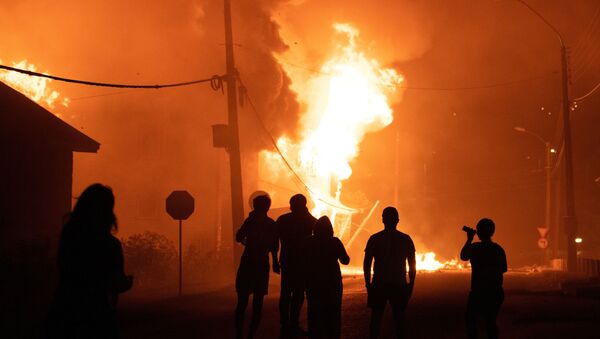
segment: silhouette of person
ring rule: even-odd
[[[280,314],[281,334],[282,337],[288,334],[307,334],[304,330],[300,328],[299,323],[300,312],[304,301],[304,297],[306,286],[305,275],[302,271],[303,265],[303,256],[302,245],[305,240],[312,235],[313,229],[316,219],[312,216],[308,210],[306,197],[301,194],[296,194],[290,198],[290,208],[291,212],[280,216],[277,220],[278,231],[281,244],[281,250],[279,259],[281,266],[281,285],[279,305]]]
[[[58,253],[59,283],[49,312],[47,337],[52,338],[118,338],[118,330],[115,317],[118,294],[129,290],[132,286],[133,277],[124,274],[124,263],[121,242],[110,233],[117,230],[117,221],[113,210],[115,201],[112,189],[101,184],[93,184],[85,189],[79,197],[61,232]]]
[[[252,316],[249,331],[248,338],[253,338],[260,323],[264,296],[268,293],[269,271],[269,252],[272,256],[273,271],[279,274],[279,265],[277,261],[278,242],[276,224],[274,220],[267,216],[271,201],[268,195],[259,195],[253,199],[253,209],[245,220],[236,234],[236,240],[245,246],[240,262],[236,278],[236,288],[238,299],[235,314],[236,338],[243,338],[244,314],[248,304],[250,294],[253,294],[252,307]]]
[[[484,218],[479,221],[476,227],[476,231],[467,228],[467,240],[460,253],[461,259],[465,261],[470,260],[472,269],[471,282],[471,290],[468,299],[466,315],[467,334],[469,338],[477,338],[477,318],[484,317],[488,338],[498,338],[496,319],[504,299],[504,294],[502,286],[503,280],[503,273],[507,271],[507,264],[505,252],[501,246],[493,242],[491,238],[495,231],[495,223],[490,219]],[[472,243],[475,233],[481,241]]]
[[[340,268],[338,261],[345,265],[349,263],[350,259],[340,239],[334,236],[333,228],[330,220],[326,215],[318,219],[314,227],[314,235],[306,240],[305,251],[307,286],[308,320],[309,337],[315,339],[336,339],[341,337],[341,311],[343,286]]]
[[[382,217],[384,230],[373,235],[369,239],[366,246],[363,266],[365,282],[368,295],[368,305],[372,310],[371,320],[369,329],[371,338],[378,338],[385,305],[389,301],[392,308],[396,329],[396,334],[399,339],[403,336],[403,326],[405,309],[412,294],[416,276],[415,248],[412,240],[409,235],[396,230],[399,219],[398,211],[392,207],[387,207],[383,210]],[[409,268],[409,282],[406,281],[406,267],[407,261]],[[374,258],[373,277],[371,281],[371,269]]]

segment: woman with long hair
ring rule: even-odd
[[[48,322],[48,338],[117,338],[118,334],[115,315],[118,294],[131,289],[133,277],[125,275],[123,255],[121,243],[112,233],[117,230],[117,221],[113,210],[115,201],[111,188],[101,184],[93,184],[85,189],[79,197],[61,232],[58,254],[59,282],[50,311]]]
[[[314,235],[306,240],[305,251],[307,286],[308,316],[309,335],[311,339],[339,339],[341,335],[341,313],[343,286],[339,263],[347,265],[350,259],[340,239],[334,236],[333,227],[330,220],[327,216],[323,216],[317,220],[314,229]]]

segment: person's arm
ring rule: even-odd
[[[122,247],[121,243],[118,239],[114,239],[115,243],[114,253],[115,257],[114,262],[114,273],[112,285],[113,285],[111,289],[116,293],[122,293],[127,291],[132,288],[133,280],[133,276],[126,275],[124,271],[124,259]]]
[[[503,273],[507,272],[507,261],[505,252],[500,246],[502,257],[502,261],[501,272]]]
[[[414,249],[408,253],[408,257],[407,257],[409,269],[409,284],[411,293],[414,286],[414,285],[416,277],[416,264],[415,251]]]
[[[342,265],[348,265],[350,261],[350,257],[349,257],[345,248],[342,242],[337,238],[335,238],[337,241],[339,249],[338,254],[338,259]]]
[[[467,261],[471,259],[471,245],[473,241],[474,237],[476,233],[468,231],[466,234],[467,234],[467,239],[460,253],[460,257],[462,261]]]
[[[272,250],[274,251],[271,251],[272,260],[272,264],[273,272],[277,274],[280,274],[280,265],[277,256],[277,250]]]
[[[283,249],[282,236],[283,223],[282,216],[281,216],[277,218],[276,223],[277,240],[279,248],[279,249]],[[281,266],[281,257],[282,251],[280,250],[276,259],[277,259],[277,264],[280,268]]]
[[[236,241],[243,244],[244,245],[246,245],[247,230],[248,228],[247,223],[248,225],[248,219],[246,219],[243,223],[239,229],[236,233]]]
[[[409,285],[408,283],[409,291],[409,298],[412,294],[416,278],[416,259],[415,255],[416,251],[413,241],[412,241],[409,236],[409,246],[408,251],[407,258],[409,269]]]
[[[271,250],[272,264],[273,272],[277,274],[280,274],[280,266],[278,257],[279,247],[279,236],[278,227],[277,223],[273,223],[273,227],[274,235],[273,244]]]
[[[371,287],[371,268],[373,260],[373,256],[371,252],[369,251],[365,251],[365,255],[363,263],[363,267],[365,284],[367,291],[369,291]]]

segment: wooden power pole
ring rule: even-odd
[[[241,256],[241,246],[236,243],[235,236],[237,229],[242,223],[244,218],[241,161],[237,106],[237,94],[236,90],[237,80],[237,72],[234,61],[233,40],[231,12],[231,0],[224,0],[224,14],[225,32],[226,54],[226,66],[227,72],[226,76],[227,88],[228,110],[228,150],[230,162],[231,209],[232,207],[233,260],[235,267]]]

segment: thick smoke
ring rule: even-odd
[[[522,262],[537,257],[535,242],[543,211],[543,185],[538,170],[539,144],[514,133],[515,124],[532,129],[554,142],[560,104],[558,44],[551,30],[515,1],[342,1],[338,0],[276,1],[232,0],[236,65],[268,134],[264,130],[247,101],[240,110],[241,145],[246,155],[244,178],[246,197],[256,185],[256,151],[270,148],[270,137],[297,136],[304,99],[292,79],[306,79],[323,64],[333,47],[333,22],[350,22],[360,30],[365,49],[387,67],[392,67],[405,76],[407,89],[401,102],[394,107],[395,121],[388,129],[367,137],[353,166],[353,177],[345,186],[347,204],[366,208],[379,199],[382,206],[398,204],[403,228],[446,257],[454,257],[462,241],[461,224],[474,224],[480,216],[497,220],[499,241]],[[212,148],[211,125],[227,122],[226,97],[206,84],[168,90],[123,90],[85,87],[54,82],[51,86],[72,100],[69,108],[56,108],[65,120],[102,143],[99,154],[76,154],[74,170],[74,195],[96,180],[112,186],[116,194],[121,237],[149,230],[177,240],[177,224],[164,213],[164,198],[174,189],[188,189],[196,198],[196,213],[184,223],[184,244],[200,240],[215,249],[218,225],[223,225],[222,246],[230,246],[228,162],[225,150]],[[101,81],[150,84],[183,81],[225,74],[222,2],[209,0],[147,1],[34,1],[0,1],[0,59],[6,63],[26,59],[40,70],[63,76]],[[595,10],[595,0],[560,2],[531,1],[563,34],[568,46],[576,46]],[[599,68],[585,49],[574,49],[582,81],[573,78],[572,90],[585,93]],[[533,78],[537,79],[504,86],[466,90],[461,88]],[[376,213],[366,230],[373,232],[381,229]],[[593,33],[581,46],[595,46]],[[595,126],[588,112],[586,126]]]
[[[231,237],[227,156],[225,150],[212,147],[211,125],[227,122],[226,96],[205,84],[162,90],[133,90],[98,88],[52,82],[52,87],[71,100],[70,108],[55,108],[66,121],[101,143],[99,154],[76,154],[74,166],[74,196],[92,182],[101,182],[113,187],[117,200],[117,214],[120,225],[119,237],[125,237],[148,230],[165,235],[173,241],[177,240],[177,226],[164,211],[165,199],[172,190],[186,189],[196,198],[196,211],[184,224],[184,251],[188,243],[202,241],[210,251],[216,248],[218,223],[222,226],[222,250],[227,252]],[[204,78],[225,74],[223,6],[222,1],[108,1],[96,2],[67,0],[49,3],[42,1],[16,1],[0,3],[0,58],[7,63],[26,59],[40,70],[62,76],[97,81],[140,84],[170,83]],[[290,80],[272,55],[288,48],[279,35],[279,27],[270,14],[285,2],[281,1],[232,1],[234,36],[237,68],[265,128],[276,138],[283,133],[294,134],[299,111],[295,95],[289,88]],[[245,97],[245,104],[239,111],[243,150],[247,155],[269,146],[267,136]],[[244,182],[256,181],[248,174]]]

